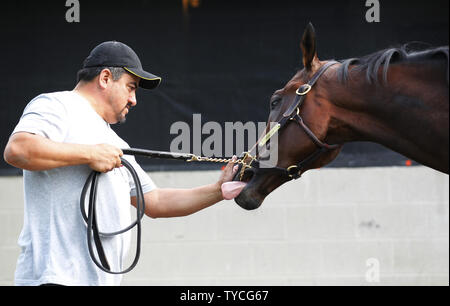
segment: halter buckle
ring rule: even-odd
[[[294,165],[289,167],[285,170],[288,172],[288,176],[291,178],[293,178],[298,177],[298,171],[293,173],[291,173],[291,170],[294,169],[298,169],[298,166],[296,165]]]
[[[297,89],[296,94],[300,96],[303,96],[307,94],[312,88],[312,86],[308,84],[305,84],[301,86]],[[306,87],[306,90],[302,91],[304,92],[299,92],[300,89]]]

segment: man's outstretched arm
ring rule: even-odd
[[[230,162],[223,171],[218,181],[212,184],[211,184],[189,189],[170,189],[166,188],[156,189],[144,194],[144,198],[146,206],[145,214],[152,218],[178,217],[190,215],[223,200],[221,188],[222,184],[232,180],[237,169],[234,164]],[[131,201],[134,206],[136,206],[136,197],[132,197]]]

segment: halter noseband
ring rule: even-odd
[[[302,129],[318,148],[317,150],[295,165],[290,166],[286,168],[274,167],[263,168],[259,167],[260,162],[256,158],[251,156],[248,151],[243,159],[244,160],[249,157],[251,158],[250,162],[242,166],[240,174],[241,181],[245,170],[249,168],[254,168],[259,171],[272,172],[281,172],[282,176],[287,176],[290,180],[300,178],[302,170],[315,161],[324,153],[331,150],[339,148],[340,144],[330,145],[321,141],[306,125],[300,115],[300,109],[307,95],[318,80],[327,69],[339,62],[331,61],[321,67],[314,75],[309,82],[299,87],[296,91],[296,98],[294,102],[283,115],[283,117],[255,146],[264,146],[276,132],[286,126],[289,122],[294,121],[298,123]]]

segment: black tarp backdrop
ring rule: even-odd
[[[156,150],[169,150],[171,141],[178,135],[170,135],[170,127],[174,122],[183,121],[192,126],[192,114],[201,114],[203,123],[214,120],[223,126],[225,122],[265,122],[268,115],[268,100],[274,90],[283,87],[301,66],[299,42],[305,26],[311,20],[317,31],[319,59],[341,59],[365,55],[381,49],[412,41],[423,41],[435,46],[448,45],[448,0],[414,1],[380,1],[381,23],[368,23],[365,18],[367,9],[365,0],[327,1],[219,1],[207,0],[147,1],[143,0],[113,1],[80,1],[80,23],[66,22],[66,1],[4,1],[0,8],[0,54],[2,68],[0,87],[0,147],[3,149],[26,104],[39,93],[73,89],[77,71],[90,50],[99,43],[108,40],[117,40],[127,43],[138,53],[146,69],[163,77],[163,82],[157,91],[138,91],[138,106],[130,112],[126,125],[113,127],[131,146]],[[402,165],[407,159],[376,144],[354,143],[345,145],[343,152],[330,166],[369,166]],[[141,159],[141,163],[146,170],[183,169],[218,169],[218,165],[189,165],[179,162]],[[21,173],[0,160],[0,174],[14,174]]]

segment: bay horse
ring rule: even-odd
[[[362,57],[337,61],[320,61],[317,55],[315,30],[311,23],[306,27],[301,41],[302,59],[304,67],[281,89],[275,91],[270,100],[270,111],[268,122],[278,122],[275,130],[266,129],[265,142],[274,132],[278,133],[278,154],[277,163],[274,167],[262,169],[259,164],[259,159],[265,152],[259,152],[233,180],[246,182],[245,187],[235,199],[236,203],[244,209],[251,210],[259,207],[267,195],[286,182],[298,178],[308,170],[322,167],[335,159],[345,143],[357,141],[366,141],[378,143],[424,165],[448,174],[449,170],[449,53],[448,46],[417,51],[411,51],[408,44],[398,48],[390,48]]]

